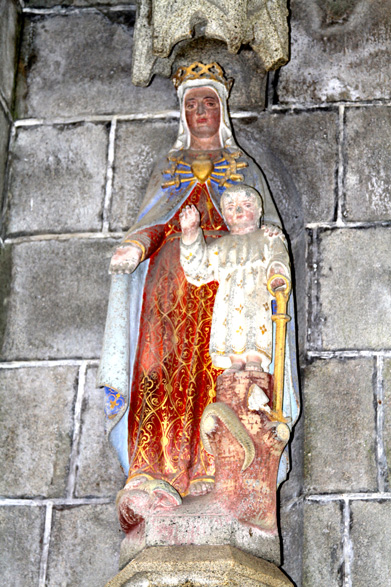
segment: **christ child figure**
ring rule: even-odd
[[[219,285],[214,305],[209,350],[214,367],[223,369],[268,371],[272,358],[272,297],[267,288],[268,279],[273,275],[281,274],[290,279],[289,255],[285,238],[281,229],[271,224],[259,226],[263,211],[262,198],[254,188],[244,185],[235,185],[226,189],[221,198],[222,213],[230,233],[207,244],[200,226],[200,215],[195,206],[186,206],[180,216],[182,233],[180,249],[180,260],[187,279],[192,284],[198,286],[214,280],[218,281]],[[270,286],[274,290],[285,287],[284,281],[277,276]]]

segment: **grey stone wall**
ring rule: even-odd
[[[17,56],[19,43],[19,34],[21,19],[21,6],[14,0],[0,0],[0,81],[0,199],[2,200],[7,167],[8,148],[12,121],[12,115]]]
[[[109,284],[107,270],[111,249],[134,218],[155,159],[174,141],[177,115],[175,96],[169,80],[155,79],[148,89],[134,88],[129,79],[135,8],[133,4],[66,2],[59,8],[55,0],[29,0],[22,7],[9,0],[0,0],[0,186],[6,179],[0,288],[1,398],[0,453],[1,575],[5,584],[18,586],[101,585],[117,571],[121,535],[114,510],[115,493],[123,485],[123,475],[104,438],[103,397],[94,384],[103,331]],[[280,492],[285,570],[299,587],[389,587],[391,553],[388,530],[391,518],[388,468],[391,462],[391,322],[390,237],[391,49],[391,0],[291,0],[291,62],[279,72],[269,76],[266,110],[250,103],[232,111],[238,141],[263,167],[287,229],[295,262],[297,311],[304,415],[294,433],[292,475]],[[14,76],[20,22],[24,21],[15,95]]]

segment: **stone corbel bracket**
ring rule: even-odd
[[[173,48],[180,42],[191,39],[196,35],[225,42],[230,53],[236,54],[243,45],[250,45],[260,58],[266,71],[277,69],[289,60],[289,37],[287,0],[196,0],[142,0],[138,0],[138,12],[135,26],[132,69],[132,80],[135,85],[147,86],[155,73],[167,77],[171,76],[171,68],[174,58]]]

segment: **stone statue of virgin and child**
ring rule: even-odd
[[[199,496],[211,492],[214,482],[215,465],[213,456],[207,452],[201,440],[200,425],[204,409],[215,400],[217,378],[227,366],[230,371],[252,369],[273,373],[274,364],[272,348],[271,297],[266,288],[267,278],[274,274],[289,274],[289,259],[280,219],[262,171],[235,143],[228,114],[227,101],[231,84],[218,64],[193,64],[179,69],[173,79],[181,106],[177,140],[164,159],[154,168],[136,223],[127,233],[111,259],[112,283],[98,385],[105,387],[108,433],[127,477],[125,491],[140,490],[150,493],[158,486],[161,500],[167,495],[168,503],[179,503],[187,495]],[[252,308],[261,308],[261,318],[256,318],[257,311],[245,307],[234,297],[239,283],[227,289],[217,282],[213,272],[206,279],[198,279],[196,274],[186,277],[180,261],[181,221],[186,232],[190,226],[193,235],[182,243],[182,263],[186,256],[186,242],[201,241],[208,245],[197,255],[222,255],[217,243],[223,237],[226,257],[237,245],[246,257],[242,277],[259,265],[263,267],[254,282],[261,297],[252,300]],[[286,340],[283,403],[283,414],[290,428],[296,422],[299,412],[293,300],[291,296],[288,313],[292,318],[288,325]],[[236,309],[245,322],[254,322],[258,335],[247,331],[239,341],[229,341],[230,349],[210,353],[210,340],[214,302],[219,286],[223,293],[213,329],[217,332]],[[262,242],[257,253],[257,241],[234,241],[247,204],[256,213],[249,225]],[[289,467],[288,451],[284,450],[279,464],[277,486],[286,478]],[[232,278],[230,272],[220,272],[219,281]],[[219,337],[213,336],[213,344],[219,346]],[[243,266],[238,252],[234,258]],[[239,326],[231,332],[242,332]],[[270,246],[270,238],[278,247]],[[261,214],[261,229],[257,231]],[[276,289],[281,285],[276,277]]]

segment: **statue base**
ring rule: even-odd
[[[106,587],[170,587],[174,585],[178,587],[245,587],[293,587],[293,583],[274,564],[243,552],[231,546],[168,546],[147,548],[134,559],[111,580],[107,583]]]
[[[278,565],[280,564],[280,541],[277,531],[269,533],[239,521],[232,514],[223,511],[221,505],[214,492],[198,497],[185,497],[180,507],[168,510],[154,511],[141,523],[128,532],[121,544],[120,561],[120,569],[124,566],[146,547],[183,547],[194,548],[199,545],[203,548],[218,548],[214,545],[221,545],[225,548],[235,547],[246,553],[263,558]]]

